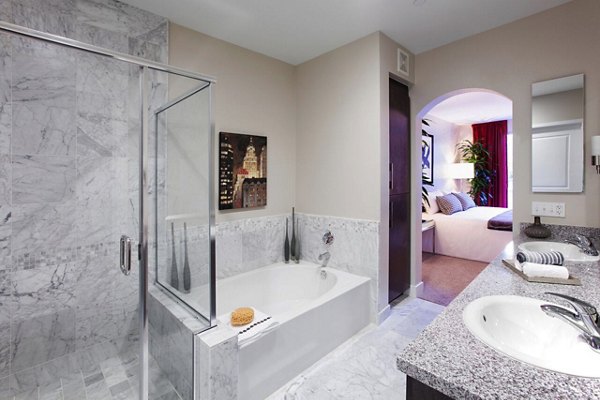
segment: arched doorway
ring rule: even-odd
[[[496,231],[487,229],[488,220],[501,215],[509,216],[508,209],[512,207],[512,101],[505,96],[494,91],[478,88],[470,88],[449,92],[434,99],[418,113],[415,123],[417,134],[422,134],[421,159],[422,186],[426,188],[422,196],[423,207],[420,226],[422,239],[421,254],[416,257],[417,273],[422,284],[417,296],[445,306],[460,293],[512,238],[512,231]],[[458,206],[447,214],[438,209],[439,198],[449,196],[451,200],[462,196],[468,206],[457,201]],[[487,168],[482,168],[479,162],[474,163],[470,156],[482,150],[488,153],[489,162]],[[493,127],[499,127],[501,139],[497,144],[481,136]],[[491,184],[478,193],[478,186],[482,181],[481,174],[487,170]],[[492,194],[491,189],[504,193],[506,198],[499,206],[491,202],[501,197]],[[472,208],[467,198],[474,199],[479,207]]]

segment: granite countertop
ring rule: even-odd
[[[532,239],[520,236],[504,250],[414,341],[409,344],[397,358],[397,368],[413,378],[455,399],[600,399],[600,379],[581,378],[541,369],[512,359],[483,344],[468,331],[462,320],[462,313],[465,306],[477,298],[488,295],[511,294],[541,299],[556,303],[558,299],[543,294],[548,290],[571,295],[589,302],[600,308],[600,263],[567,264],[571,274],[581,279],[582,286],[555,285],[527,282],[502,265],[502,258],[513,258],[513,246]],[[554,231],[552,240],[558,240],[570,233],[567,227],[557,235]]]

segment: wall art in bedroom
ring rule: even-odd
[[[259,207],[266,206],[267,202],[267,137],[225,132],[220,132],[219,137],[219,210]]]
[[[423,130],[422,135],[422,178],[424,183],[429,184],[433,184],[433,178],[434,156],[433,158],[434,150],[434,136],[428,133]]]

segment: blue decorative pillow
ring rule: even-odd
[[[456,193],[456,192],[451,193],[451,194],[458,198],[462,206],[463,210],[466,210],[477,206],[473,200],[467,193],[460,192]]]
[[[436,200],[438,205],[440,209],[445,215],[449,215],[453,214],[457,212],[463,211],[462,205],[458,198],[451,193],[446,195],[437,197]]]

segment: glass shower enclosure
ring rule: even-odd
[[[212,212],[212,138],[214,134],[211,105],[213,80],[205,76],[0,21],[0,213],[0,398],[105,398],[150,399],[163,397],[189,399],[194,395],[178,393],[149,350],[148,309],[149,285],[159,286],[209,328],[214,322],[214,216]]]

